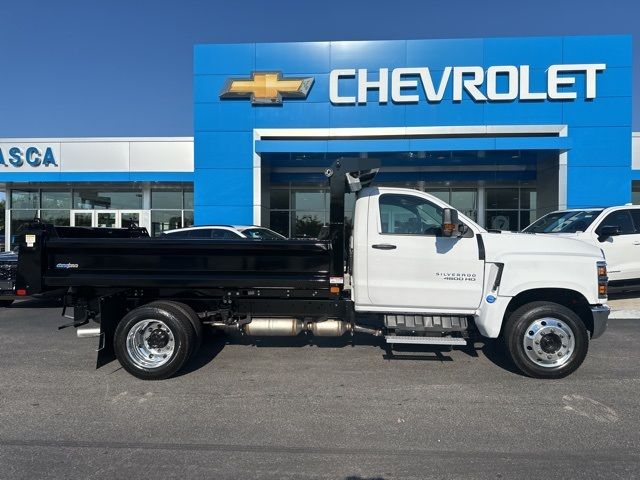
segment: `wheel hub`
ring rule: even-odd
[[[159,328],[154,329],[146,340],[147,344],[150,348],[159,349],[166,347],[169,342],[169,337],[168,333]]]
[[[559,336],[555,333],[549,333],[547,334],[543,334],[540,340],[540,346],[543,351],[548,354],[555,354],[562,346],[562,342]]]
[[[556,368],[568,362],[575,349],[575,340],[573,330],[562,320],[548,317],[535,320],[530,324],[524,332],[523,339],[524,350],[528,358],[537,365],[548,368]]]
[[[160,320],[141,320],[132,326],[127,335],[126,347],[128,356],[137,367],[145,369],[151,369],[160,367],[170,361],[175,351],[175,339],[173,333],[169,328],[166,323]]]

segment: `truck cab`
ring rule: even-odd
[[[492,338],[510,333],[514,320],[542,306],[551,323],[566,327],[566,307],[579,315],[593,339],[599,336],[606,326],[606,265],[600,248],[574,239],[503,232],[488,232],[466,216],[455,212],[455,225],[446,225],[442,219],[451,215],[451,207],[432,195],[409,189],[368,187],[359,192],[356,204],[353,240],[353,280],[352,297],[357,312],[380,312],[387,318],[386,325],[390,329],[389,317],[417,315],[429,319],[435,316],[469,317],[482,336]],[[547,331],[540,321],[531,317],[527,331],[515,342],[513,354],[532,352],[527,358],[534,370],[557,368],[560,351],[528,350],[524,344],[540,330]],[[416,330],[415,326],[401,329],[405,333]],[[575,333],[566,333],[574,339]]]

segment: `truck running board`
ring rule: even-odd
[[[466,345],[467,341],[463,338],[453,337],[438,337],[416,336],[385,336],[386,343],[401,344],[412,344],[435,345]]]

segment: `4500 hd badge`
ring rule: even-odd
[[[444,280],[455,281],[467,281],[476,282],[476,273],[456,273],[440,272],[436,272],[435,275],[436,277]]]

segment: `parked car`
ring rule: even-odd
[[[552,212],[542,217],[524,229],[524,232],[555,235],[583,240],[602,249],[606,258],[608,269],[610,291],[640,289],[640,205],[626,205],[606,208],[572,209]]]
[[[16,273],[18,257],[16,247],[16,251],[4,252],[0,253],[0,307],[7,307],[11,305],[16,297],[14,289],[16,277]]]
[[[237,238],[260,240],[281,240],[287,238],[278,233],[265,227],[249,225],[238,225],[234,226],[220,225],[208,225],[204,226],[196,226],[170,230],[163,232],[160,237],[180,238],[207,239],[239,239]]]

